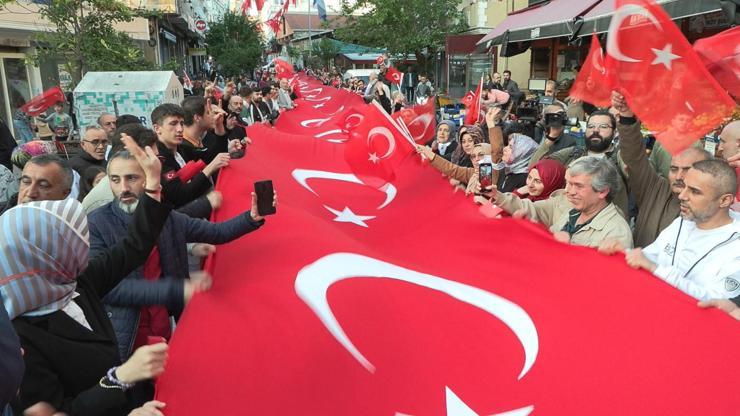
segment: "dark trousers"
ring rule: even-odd
[[[406,97],[407,102],[409,103],[413,103],[414,101],[414,88],[412,87],[403,87],[403,90]]]

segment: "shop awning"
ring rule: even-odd
[[[493,30],[481,39],[477,44],[489,46],[488,41],[492,45],[503,44],[504,34],[509,31],[509,42],[516,42],[564,36],[570,36],[574,30],[574,23],[577,17],[582,16],[589,12],[594,6],[599,4],[602,0],[553,0],[548,3],[543,3],[511,13]]]
[[[657,3],[661,5],[673,19],[679,19],[714,12],[721,10],[719,1],[713,0],[657,0]],[[584,16],[584,22],[579,33],[580,36],[587,36],[594,32],[598,33],[607,32],[615,8],[616,0],[603,0]]]

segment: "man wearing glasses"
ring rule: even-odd
[[[105,154],[109,141],[105,130],[96,126],[92,126],[87,129],[83,138],[80,143],[82,151],[73,157],[69,159],[69,165],[83,177],[86,169],[93,166],[99,166],[105,168]]]
[[[585,136],[585,147],[579,146],[570,147],[548,154],[550,139],[545,140],[531,158],[530,167],[543,158],[554,159],[567,166],[573,161],[584,156],[591,156],[604,157],[611,161],[620,173],[620,188],[614,197],[614,204],[620,209],[623,216],[627,219],[628,209],[628,199],[625,178],[621,173],[618,151],[614,143],[616,128],[616,119],[610,112],[598,110],[592,113],[588,118]]]

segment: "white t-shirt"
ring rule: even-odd
[[[719,299],[726,299],[740,296],[740,215],[731,212],[733,223],[711,230],[699,230],[693,221],[684,220],[680,217],[673,221],[657,238],[653,243],[643,249],[644,255],[658,266],[654,272],[656,276],[689,295],[700,300]]]

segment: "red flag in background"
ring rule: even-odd
[[[218,101],[222,100],[224,96],[224,93],[222,89],[216,85],[214,85],[213,88],[213,95],[215,100],[216,101],[211,103],[214,104],[218,104]]]
[[[376,59],[376,64],[378,65],[382,65],[384,62],[384,57],[383,55],[379,55]]]
[[[249,12],[249,10],[251,6],[251,0],[244,0],[242,3],[241,8],[242,14],[243,16],[247,16]]]
[[[474,102],[475,98],[475,93],[471,91],[469,91],[461,100],[461,102],[466,108],[471,106]]]
[[[597,36],[593,33],[589,53],[580,70],[574,83],[569,92],[570,96],[595,105],[603,107],[607,107],[611,105],[611,92],[613,88],[612,82],[606,69],[603,52]]]
[[[265,1],[266,0],[255,0],[256,7],[258,11],[261,11],[264,5]]]
[[[465,125],[472,125],[476,123],[480,118],[481,106],[481,97],[483,82],[482,77],[480,82],[472,99],[472,103],[467,106],[465,121]]]
[[[385,78],[392,83],[400,85],[403,75],[404,74],[394,67],[388,67],[387,72],[386,70]]]
[[[607,71],[614,75],[616,87],[625,97],[631,108],[650,130],[656,132],[656,137],[666,149],[675,154],[687,148],[717,126],[732,113],[734,102],[709,73],[686,39],[664,10],[652,1],[644,0],[616,0],[616,10],[611,20],[607,42]]]
[[[275,70],[278,78],[288,78],[294,76],[294,69],[292,65],[286,61],[279,59],[274,59]]]
[[[379,188],[394,179],[396,167],[409,155],[415,151],[412,141],[387,114],[377,102],[373,101],[370,105],[366,106],[360,117],[360,122],[349,129],[350,139],[345,146],[345,158],[353,173],[368,185]]]
[[[421,144],[425,143],[434,137],[436,130],[436,110],[434,97],[430,97],[424,104],[415,105],[409,108],[404,108],[392,114],[392,118],[399,124],[403,124],[407,130],[414,142]]]
[[[64,102],[66,101],[64,93],[58,85],[45,91],[41,94],[35,97],[19,108],[25,113],[30,116],[37,116],[41,114],[58,102]]]
[[[694,45],[694,49],[697,53],[707,69],[712,74],[722,87],[737,99],[740,99],[740,26],[722,32],[716,35],[706,38],[697,40]]]

